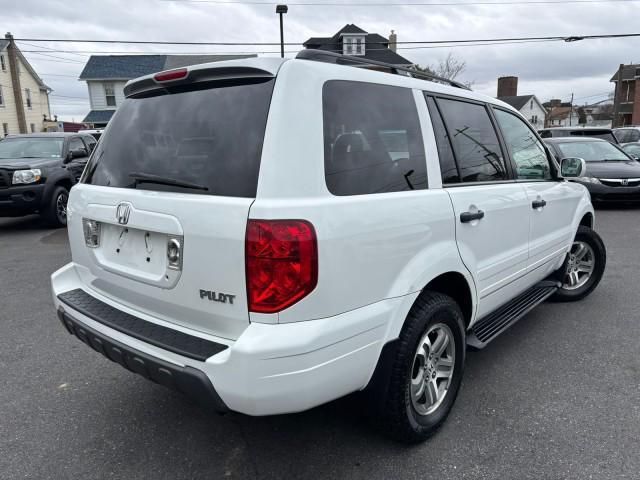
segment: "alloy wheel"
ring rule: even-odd
[[[414,358],[411,375],[410,394],[412,403],[415,410],[419,415],[428,415],[432,413],[440,406],[448,391],[453,376],[455,361],[455,341],[451,329],[443,323],[439,323],[430,327],[420,341]]]
[[[570,251],[564,277],[562,288],[568,290],[575,290],[585,285],[591,277],[595,266],[595,255],[591,246],[584,242],[575,240]]]

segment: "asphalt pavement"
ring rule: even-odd
[[[48,230],[36,216],[0,221],[0,479],[206,479],[231,478],[288,479],[337,478],[360,479],[639,479],[640,474],[640,208],[597,210],[596,226],[608,249],[607,273],[597,290],[584,301],[571,304],[543,304],[483,350],[469,353],[461,392],[447,422],[437,435],[424,444],[407,448],[383,437],[360,416],[359,398],[349,397],[301,414],[255,418],[236,414],[218,415],[205,413],[182,396],[128,372],[94,352],[64,330],[54,314],[48,276],[71,259],[65,230]]]

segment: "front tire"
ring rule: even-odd
[[[562,285],[550,300],[566,302],[581,300],[590,294],[598,285],[604,273],[606,262],[606,251],[603,241],[595,231],[585,226],[579,226],[577,233],[567,258],[561,269],[558,273],[561,278]]]
[[[446,419],[453,405],[459,389],[463,373],[466,349],[463,316],[459,307],[453,299],[440,293],[427,291],[422,293],[412,308],[401,331],[396,352],[391,370],[382,417],[384,431],[396,439],[408,443],[417,443],[425,440],[435,433]]]
[[[49,206],[48,204],[43,212],[43,216],[49,225],[55,228],[64,227],[67,223],[67,204],[69,195],[69,191],[63,186],[58,186],[54,189]]]

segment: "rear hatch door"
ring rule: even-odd
[[[219,82],[213,71],[208,73],[205,81],[184,81],[152,89],[146,80],[144,92],[130,95],[113,116],[86,169],[80,184],[72,190],[69,206],[69,227],[74,261],[88,268],[91,287],[124,306],[167,322],[221,337],[235,339],[249,323],[246,296],[244,246],[247,217],[256,192],[261,153],[271,95],[275,78],[264,70],[251,76],[249,69],[239,78],[227,75]]]

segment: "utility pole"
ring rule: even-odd
[[[18,69],[19,61],[17,53],[17,48],[11,33],[7,33],[4,38],[9,41],[7,48],[8,60],[14,98],[19,129],[19,133],[27,133],[27,127],[23,100],[19,74]]]
[[[283,25],[283,14],[285,14],[289,11],[287,5],[284,5],[280,4],[282,5],[277,5],[276,9],[276,13],[279,14],[280,30],[281,57],[282,58],[284,58],[284,48]]]
[[[573,105],[574,96],[573,92],[571,95],[570,108],[569,122],[569,126],[572,126]]]

